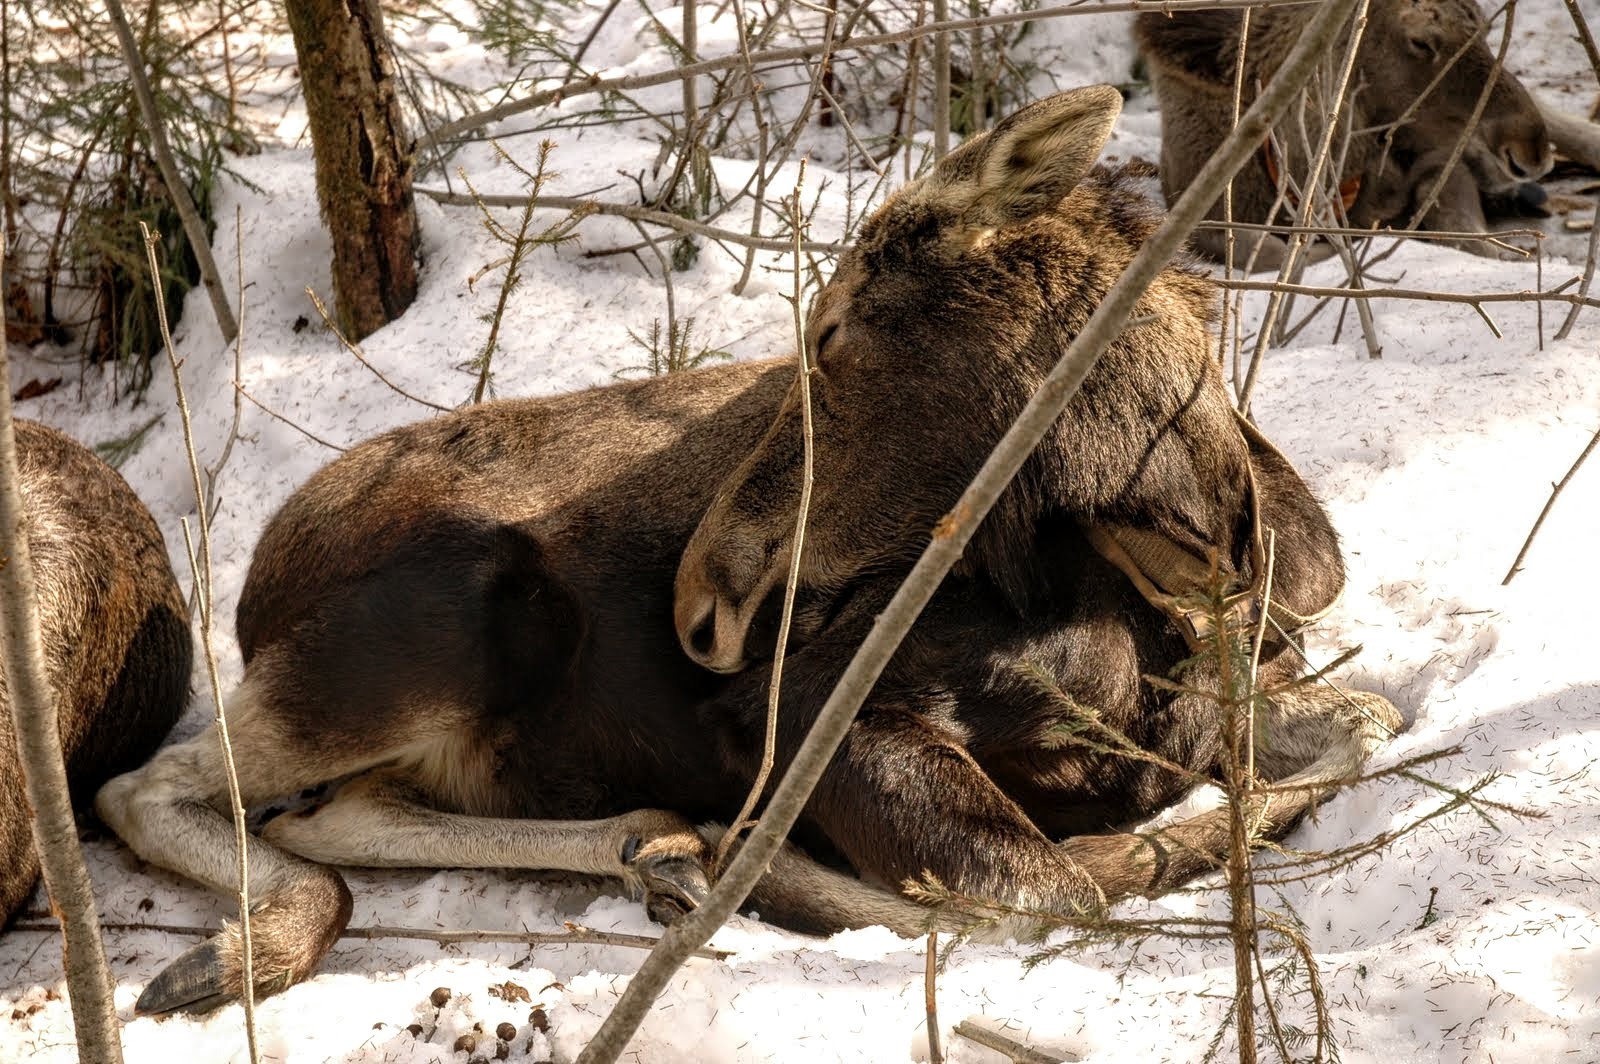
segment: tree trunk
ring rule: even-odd
[[[399,110],[394,65],[376,0],[287,0],[286,9],[295,41],[316,165],[316,180],[322,217],[332,236],[335,313],[342,330],[352,339],[361,339],[402,314],[415,298],[417,230],[413,201],[410,147]]]

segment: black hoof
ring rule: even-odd
[[[675,857],[649,862],[639,869],[644,882],[646,908],[652,919],[664,924],[671,923],[697,908],[705,901],[710,891],[709,880],[701,863],[693,858]]]
[[[159,973],[146,987],[134,1005],[137,1014],[158,1014],[177,1010],[206,1011],[224,1005],[237,996],[224,988],[225,971],[219,938],[214,937],[188,950]]]

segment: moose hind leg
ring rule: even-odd
[[[570,871],[618,877],[644,897],[652,915],[666,922],[700,905],[710,890],[706,867],[710,850],[691,823],[672,812],[648,809],[595,820],[546,820],[477,816],[438,810],[410,772],[396,768],[376,770],[343,785],[331,801],[308,811],[280,816],[265,826],[262,836],[285,850],[311,860],[333,864],[381,867],[467,867]]]
[[[191,739],[164,748],[141,768],[111,779],[94,799],[97,813],[140,857],[229,894],[238,890],[236,832],[227,812],[228,786],[214,726]],[[248,840],[254,984],[259,995],[278,991],[310,974],[350,919],[351,896],[339,874],[252,838]],[[331,760],[325,752],[287,739],[264,710],[256,686],[248,678],[229,702],[230,735],[242,801],[248,805],[319,783],[360,766]],[[241,995],[243,987],[243,945],[240,929],[230,921],[219,934],[182,954],[146,987],[135,1007],[141,1013],[211,1007]]]

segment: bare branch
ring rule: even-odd
[[[254,1064],[259,1060],[254,1004],[254,970],[248,871],[247,826],[226,718],[220,676],[213,645],[213,574],[208,506],[193,438],[192,421],[180,369],[180,364],[170,332],[157,259],[158,236],[143,221],[139,223],[145,246],[162,339],[169,361],[195,500],[200,552],[197,560],[186,519],[182,524],[186,549],[197,590],[202,649],[214,706],[214,721],[221,750],[235,834],[238,879],[237,892],[242,949],[242,1001],[250,1061]]]

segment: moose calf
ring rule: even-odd
[[[491,402],[384,434],[349,451],[297,490],[263,532],[238,609],[245,678],[228,705],[240,787],[248,804],[352,775],[326,806],[273,819],[250,848],[256,986],[275,991],[311,974],[350,916],[351,896],[331,864],[565,869],[619,876],[666,916],[703,900],[712,821],[737,809],[760,763],[776,604],[791,556],[803,450],[793,361],[731,364],[555,397]],[[1172,803],[1219,763],[1218,671],[1200,656],[1180,692],[1143,683],[1193,657],[1193,617],[1177,602],[1210,572],[1209,558],[1259,593],[1261,527],[1277,529],[1273,616],[1286,626],[1323,611],[1342,587],[1343,565],[1328,519],[1284,457],[1235,418],[1211,352],[1216,289],[1194,270],[1168,267],[989,518],[882,676],[816,791],[788,849],[751,897],[764,918],[813,932],[878,923],[916,934],[931,916],[897,889],[929,872],[960,893],[1072,912],[1135,892],[1159,892],[1213,867],[1227,845],[1226,817],[1208,813],[1144,835],[1117,832]],[[863,226],[808,318],[817,471],[778,720],[781,771],[881,608],[981,462],[1158,222],[1131,178],[1093,165],[1121,107],[1115,89],[1095,85],[1027,105],[891,197]],[[99,793],[99,812],[141,856],[226,891],[235,877],[224,777],[212,737],[171,746]],[[1400,723],[1383,698],[1303,685],[1264,707],[1258,765],[1288,785],[1266,801],[1262,819],[1277,836]],[[229,999],[242,989],[238,931],[232,927],[178,959],[146,987],[138,1007],[149,1012]],[[1124,758],[1062,739],[1084,707],[1165,762]],[[1285,638],[1274,635],[1263,652],[1262,685],[1271,691],[1299,672]]]

